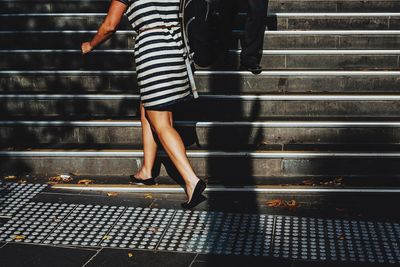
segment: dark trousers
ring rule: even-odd
[[[245,33],[244,37],[241,41],[242,50],[241,55],[241,65],[258,65],[261,61],[264,37],[264,33],[266,29],[267,5],[269,0],[247,0],[248,4],[248,9],[245,27]],[[230,34],[233,27],[234,19],[239,9],[239,0],[221,0],[220,3],[221,4],[220,8],[222,32],[224,39],[229,40]],[[229,45],[227,40],[225,46]]]

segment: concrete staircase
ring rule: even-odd
[[[336,191],[397,192],[399,184],[400,93],[400,1],[390,0],[269,0],[269,30],[265,36],[263,73],[257,76],[237,70],[243,14],[239,14],[229,57],[208,69],[200,69],[195,73],[201,97],[196,103],[183,107],[176,118],[176,123],[188,146],[188,155],[197,173],[215,185],[271,186],[285,184],[287,189],[301,186],[302,190],[319,190],[327,184],[323,182],[342,177],[341,186],[331,189]],[[30,174],[49,175],[72,172],[80,175],[126,177],[140,167],[142,158],[140,128],[138,117],[138,91],[136,87],[133,57],[133,33],[125,19],[116,35],[91,55],[80,56],[80,42],[90,39],[101,22],[109,5],[109,0],[38,0],[0,0],[0,173],[5,174]],[[115,178],[110,183],[122,183],[127,180]],[[161,168],[160,177],[169,176],[165,169]],[[160,152],[161,161],[168,165],[164,154]],[[171,183],[171,179],[160,179],[164,183]],[[303,182],[312,178],[314,185]]]

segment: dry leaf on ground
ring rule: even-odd
[[[275,199],[273,200],[267,201],[267,205],[270,207],[281,207],[286,208],[290,211],[295,211],[296,209],[296,208],[300,207],[299,203],[295,200],[286,201],[282,199]]]
[[[103,237],[103,240],[109,240],[110,238],[110,236],[106,235]]]
[[[285,200],[280,199],[276,199],[274,200],[268,201],[267,204],[269,207],[281,207],[285,206],[284,201]]]
[[[340,234],[338,237],[339,240],[345,240],[346,238],[344,234]]]
[[[332,180],[324,182],[320,182],[320,185],[329,186],[343,186],[343,178],[341,177],[337,177]]]
[[[26,237],[23,235],[16,235],[18,236],[14,236],[14,240],[24,240]]]
[[[315,186],[316,185],[314,181],[310,179],[308,179],[303,181],[302,180],[302,185]]]
[[[160,228],[155,227],[151,227],[150,226],[149,231],[153,233],[157,233],[159,229]]]
[[[153,197],[154,196],[150,193],[146,193],[148,194],[145,194],[145,198],[148,199],[152,199]]]
[[[128,257],[131,258],[133,257],[133,253],[132,252],[128,252]]]
[[[13,175],[8,175],[10,176],[5,176],[4,179],[7,180],[12,180],[17,178],[17,177]]]
[[[116,192],[109,192],[108,191],[107,196],[112,197],[114,197],[118,195],[118,193]]]
[[[70,176],[68,175],[59,175],[51,177],[48,180],[48,184],[55,184],[63,182],[62,183],[73,181],[72,180],[74,179]]]
[[[26,180],[22,179],[20,180],[18,180],[17,183],[20,184],[25,184],[28,182]]]
[[[91,184],[95,181],[88,179],[81,179],[83,180],[79,180],[78,183],[79,184],[85,184],[86,185]]]
[[[299,205],[297,201],[296,200],[292,200],[287,202],[286,201],[287,208],[288,206],[289,211],[294,211],[297,207],[298,209]]]

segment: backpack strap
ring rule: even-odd
[[[196,86],[192,69],[193,59],[192,55],[190,54],[190,50],[187,33],[187,28],[185,24],[185,10],[186,6],[193,0],[181,0],[180,3],[179,15],[181,22],[181,30],[182,38],[184,46],[184,56],[185,64],[187,69],[188,77],[193,95],[194,99],[199,97]]]

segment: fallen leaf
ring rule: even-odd
[[[339,240],[345,240],[346,238],[344,234],[340,234],[338,237]]]
[[[296,201],[297,200],[293,200],[289,201],[285,203],[287,206],[289,210],[289,211],[293,211],[300,206]]]
[[[128,252],[128,257],[131,258],[133,257],[133,253],[132,252]]]
[[[342,177],[338,177],[334,179],[334,184],[337,186],[342,186],[343,184],[343,178]]]
[[[55,176],[51,177],[47,180],[50,182],[57,182],[61,181],[61,178],[58,176]]]
[[[109,192],[108,191],[107,196],[112,197],[114,197],[118,195],[118,193],[116,192]]]
[[[303,183],[301,184],[306,185],[315,185],[314,181],[310,179],[308,179],[301,182]]]
[[[276,199],[274,200],[268,201],[267,204],[269,207],[280,207],[285,206],[284,201],[285,200],[280,199]]]
[[[106,235],[103,237],[103,240],[109,240],[110,238],[110,236]]]
[[[22,179],[20,180],[18,180],[17,183],[20,184],[25,184],[28,182],[26,180]]]
[[[86,185],[94,183],[93,182],[93,180],[87,179],[82,179],[84,180],[80,180],[79,179],[78,184],[85,184]]]
[[[267,205],[270,207],[281,207],[286,208],[290,211],[295,211],[296,208],[300,207],[299,203],[295,200],[285,201],[281,199],[277,199],[273,200],[267,201]]]
[[[69,182],[73,180],[73,178],[71,176],[67,175],[58,175],[56,176],[51,177],[47,180],[49,181],[48,183],[52,184],[56,184],[62,182]]]
[[[5,176],[4,179],[6,180],[10,180],[18,178],[17,177],[13,175],[9,175],[11,176]]]
[[[152,199],[153,197],[154,196],[150,193],[146,193],[148,194],[145,194],[145,198],[148,199]]]
[[[23,235],[16,235],[15,237],[14,235],[14,240],[18,241],[19,240],[24,240],[26,237]]]
[[[155,227],[151,227],[150,226],[149,231],[153,233],[157,233],[159,229],[160,228]]]
[[[320,182],[320,185],[329,186],[343,186],[343,178],[341,177],[337,177],[332,180],[323,182]]]

